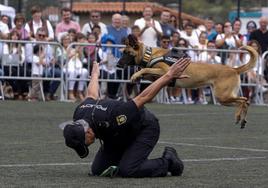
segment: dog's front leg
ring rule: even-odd
[[[131,76],[131,81],[134,82],[143,76],[143,75],[148,74],[155,75],[160,77],[161,76],[166,72],[159,68],[144,68],[142,69]]]

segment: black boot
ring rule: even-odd
[[[164,149],[163,155],[162,157],[168,160],[169,164],[168,169],[169,172],[171,172],[171,175],[174,176],[181,176],[182,172],[183,174],[184,167],[183,163],[178,156],[176,150],[174,148],[170,147],[165,147],[165,151]]]

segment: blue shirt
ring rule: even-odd
[[[111,25],[107,26],[107,28],[108,34],[113,35],[115,39],[115,43],[117,44],[121,44],[122,42],[122,40],[123,38],[128,36],[127,29],[123,28],[117,29]]]
[[[172,33],[176,32],[176,30],[172,25],[168,24],[164,24],[160,23],[163,33],[164,36],[171,36],[172,34]]]
[[[207,37],[208,41],[212,41],[217,35],[217,32],[213,29],[211,33],[207,35]]]

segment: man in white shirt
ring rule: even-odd
[[[90,21],[88,23],[84,24],[83,28],[82,29],[82,33],[86,36],[90,33],[92,33],[92,30],[94,25],[98,25],[101,29],[101,37],[106,34],[107,34],[107,30],[106,25],[102,22],[100,22],[101,18],[101,13],[99,11],[95,10],[93,10],[92,12],[91,10],[90,17]]]
[[[53,41],[54,39],[54,31],[51,24],[48,20],[42,19],[42,17],[41,8],[38,6],[33,6],[31,9],[32,20],[25,24],[25,28],[30,35],[30,36],[32,39],[35,38],[36,33],[38,29],[39,28],[43,27],[46,31],[47,34],[46,41]]]
[[[181,34],[181,38],[183,38],[187,40],[190,46],[188,47],[197,47],[199,43],[199,33],[195,30],[194,29],[194,25],[191,23],[187,23],[184,28],[184,30],[179,34]]]
[[[160,23],[152,18],[153,14],[153,10],[152,7],[148,6],[147,5],[144,9],[142,18],[136,20],[134,24],[135,25],[139,26],[139,27],[141,30],[141,34],[140,38],[141,40],[146,46],[157,47],[157,42],[158,38],[160,38],[162,34],[162,29]]]

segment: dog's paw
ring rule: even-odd
[[[247,122],[246,120],[242,120],[241,123],[241,127],[239,128],[244,129]]]
[[[134,75],[136,74],[132,75],[130,79],[132,83],[133,82],[137,82],[139,79],[139,75]]]

